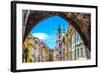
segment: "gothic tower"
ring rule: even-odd
[[[61,61],[62,59],[62,32],[61,31],[60,24],[57,30],[57,37],[56,44],[56,48],[59,54],[60,58]]]

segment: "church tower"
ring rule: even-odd
[[[62,59],[62,34],[60,24],[59,25],[57,31],[57,37],[56,44],[56,48],[58,52],[60,57],[59,57],[61,61]]]
[[[57,47],[56,45],[57,49],[61,49],[62,47],[62,34],[60,26],[60,24],[57,30],[57,38],[56,43]]]
[[[65,57],[64,53],[65,49],[65,27],[63,27],[62,36],[62,60],[65,60],[64,56]]]

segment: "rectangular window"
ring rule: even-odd
[[[79,49],[77,49],[77,56],[79,59]]]
[[[81,57],[83,57],[83,48],[81,48]]]

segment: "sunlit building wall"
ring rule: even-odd
[[[73,26],[69,25],[68,30],[66,34],[65,42],[66,44],[64,45],[66,45],[65,49],[65,53],[67,53],[65,57],[66,60],[82,60],[80,59],[84,60],[88,59],[87,56],[88,55],[90,55],[90,53],[88,49],[88,47],[87,49],[83,42],[80,36],[76,30],[75,30]]]
[[[72,37],[72,60],[76,60],[87,59],[87,55],[86,57],[87,53],[86,55],[86,49],[85,45],[84,45],[82,40],[78,33],[75,31],[74,30]]]

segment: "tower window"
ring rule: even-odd
[[[60,39],[60,36],[59,37]]]

